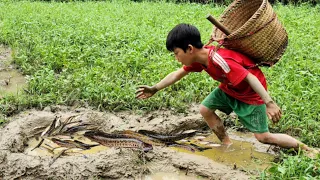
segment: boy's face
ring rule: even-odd
[[[184,49],[178,48],[174,48],[174,49],[173,53],[174,51],[175,58],[176,60],[184,65],[189,66],[193,63],[192,58],[192,47],[188,47],[188,48],[185,53],[183,50]]]

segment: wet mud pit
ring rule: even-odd
[[[32,110],[23,112],[10,118],[10,122],[0,128],[0,179],[7,179],[101,179],[161,179],[165,178],[178,179],[249,179],[252,175],[256,175],[257,171],[265,169],[273,159],[275,154],[271,148],[256,141],[251,134],[242,134],[229,132],[234,143],[231,147],[220,146],[216,137],[207,129],[206,125],[194,106],[188,113],[180,114],[174,114],[168,111],[159,111],[146,114],[138,115],[127,112],[114,113],[100,112],[88,109],[57,106],[46,108],[42,111]],[[153,146],[152,150],[144,152],[136,148],[125,148],[96,146],[88,150],[75,150],[62,155],[53,162],[55,155],[47,152],[45,148],[38,148],[32,151],[38,141],[33,136],[35,127],[48,126],[56,116],[60,116],[64,119],[73,115],[85,122],[98,126],[100,131],[111,133],[127,130],[136,131],[143,129],[162,134],[172,134],[190,130],[197,130],[201,134],[196,134],[192,137],[180,140],[179,142],[191,142],[198,145],[211,148],[200,152],[201,151],[192,152],[183,148],[159,146]],[[83,141],[89,144],[94,142]]]

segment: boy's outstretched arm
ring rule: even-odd
[[[173,84],[178,81],[189,73],[182,68],[181,68],[176,71],[172,72],[169,74],[158,83],[152,87],[144,85],[138,86],[139,89],[136,92],[136,98],[143,99],[149,98],[149,97],[153,96],[156,92]]]
[[[259,94],[262,99],[265,103],[267,108],[267,117],[275,123],[279,121],[281,117],[282,113],[280,108],[277,105],[272,99],[261,83],[258,79],[257,77],[250,73],[246,76],[245,80],[252,88],[257,94]]]

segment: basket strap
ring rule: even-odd
[[[224,41],[226,38],[216,38],[211,36],[211,37],[208,42],[205,46],[207,46],[214,42],[218,42],[219,45],[223,45]]]
[[[224,42],[224,40],[222,39],[216,39],[213,37],[212,36],[209,40],[209,42],[204,46],[207,46],[211,44],[213,42],[218,42],[218,43],[215,47],[213,51],[216,52],[217,52],[220,47],[223,46]]]

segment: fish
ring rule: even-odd
[[[136,132],[134,131],[129,130],[125,130],[121,132],[120,133],[125,135],[126,137],[133,138],[137,139],[148,144],[154,145],[157,146],[166,146],[164,145],[166,144],[161,141],[157,139],[150,137],[147,136]]]
[[[146,130],[138,130],[138,133],[160,140],[164,142],[172,142],[180,140],[186,138],[194,136],[196,133],[196,131],[188,133],[183,133],[170,135],[166,135]]]
[[[213,149],[210,147],[202,147],[192,143],[189,144],[194,147],[200,151],[202,152],[203,151],[209,149]]]
[[[30,150],[32,151],[37,148],[40,147],[44,140],[42,137],[41,139],[37,145],[32,149]]]
[[[75,133],[79,131],[88,130],[95,130],[99,128],[98,126],[94,126],[93,124],[87,123],[82,123],[71,127],[69,127],[65,130],[61,132],[64,133],[68,133],[70,134]]]
[[[183,144],[173,143],[172,144],[168,144],[168,147],[176,147],[180,148],[185,149],[192,152],[199,151],[198,149],[192,146]]]
[[[57,120],[56,119],[54,128],[59,128],[57,127],[61,126],[62,122],[61,121],[61,116],[57,117],[59,116],[56,116]]]
[[[62,147],[73,148],[79,148],[85,150],[89,149],[98,145],[99,144],[86,144],[80,141],[76,140],[62,140],[55,138],[51,138],[52,141],[56,144]]]
[[[59,127],[57,128],[56,129],[54,134],[58,134],[62,132],[65,127],[69,124],[73,123],[77,123],[75,122],[70,122],[77,116],[75,115],[71,116],[70,116],[67,118],[66,119],[64,122],[61,122]]]
[[[177,147],[185,149],[193,152],[198,151],[199,153],[199,151],[201,152],[208,149],[213,149],[209,147],[201,147],[197,145],[192,143],[188,144],[184,144],[172,143],[173,144],[168,144],[169,147]]]
[[[129,138],[126,136],[122,134],[110,134],[99,131],[88,131],[84,133],[84,136],[93,141],[97,142],[102,145],[104,146],[111,147],[115,147],[132,148],[136,148],[141,149],[146,152],[147,151],[152,150],[153,148],[151,144],[148,144],[141,141],[133,138]]]
[[[49,167],[61,156],[69,149],[63,149],[63,150],[59,152],[56,156],[55,155],[50,163],[49,161]]]
[[[42,132],[41,137],[50,135],[55,128],[56,122],[58,119],[57,115],[54,119],[46,129]]]

